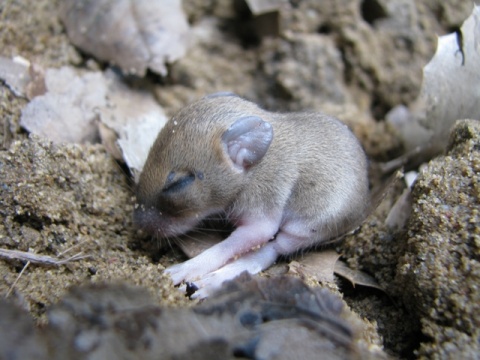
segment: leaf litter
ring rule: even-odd
[[[83,51],[92,55],[98,59],[120,67],[125,74],[144,76],[148,68],[161,75],[167,75],[166,63],[170,63],[182,57],[188,48],[189,38],[189,26],[185,15],[182,10],[180,0],[159,1],[141,0],[64,0],[60,8],[60,16],[64,23],[71,41]]]
[[[63,67],[59,69],[45,69],[43,81],[45,85],[45,90],[43,94],[39,94],[32,99],[22,111],[20,124],[30,132],[49,139],[56,143],[95,143],[102,142],[112,155],[118,160],[126,161],[134,176],[140,173],[149,151],[158,133],[167,120],[163,110],[148,90],[138,89],[129,86],[121,77],[111,70],[81,73],[70,67]]]
[[[93,284],[72,287],[58,303],[48,308],[48,323],[41,329],[34,326],[27,313],[12,304],[2,302],[0,308],[4,327],[9,329],[0,340],[0,356],[7,355],[19,358],[55,359],[76,358],[99,358],[106,359],[129,358],[155,359],[167,357],[177,359],[234,359],[241,358],[270,359],[317,358],[319,354],[329,359],[385,358],[380,351],[364,346],[359,340],[362,336],[358,319],[343,303],[340,297],[323,288],[310,288],[299,280],[291,277],[257,278],[244,274],[234,281],[230,281],[213,297],[194,307],[173,308],[158,305],[145,289],[124,284]],[[15,346],[21,338],[23,346]]]
[[[423,80],[419,96],[413,104],[408,108],[403,105],[397,106],[387,114],[387,121],[395,128],[402,139],[407,154],[414,158],[417,164],[427,161],[444,150],[447,144],[449,133],[456,120],[465,119],[480,119],[480,6],[474,5],[471,15],[464,22],[458,31],[439,37],[436,52],[432,59],[423,69]]]

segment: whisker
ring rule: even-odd
[[[174,249],[174,242],[176,242],[176,238],[175,240],[168,237],[163,239],[162,240],[166,242],[169,248],[169,249],[173,251]]]

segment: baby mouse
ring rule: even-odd
[[[222,214],[236,227],[230,236],[192,259],[165,269],[175,284],[193,283],[197,297],[205,297],[223,283],[244,271],[257,273],[273,264],[279,255],[287,255],[332,239],[342,234],[362,218],[369,204],[366,156],[359,142],[345,124],[330,116],[315,112],[293,113],[274,113],[262,109],[255,104],[230,93],[219,93],[208,96],[181,109],[162,129],[151,149],[139,179],[136,196],[138,203],[134,216],[136,224],[161,238],[174,238],[195,228],[204,219]]]

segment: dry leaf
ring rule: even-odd
[[[266,36],[280,36],[280,9],[282,5],[282,1],[276,0],[246,0],[245,2],[253,16],[253,28],[257,36],[263,37]]]
[[[187,46],[187,38],[189,27],[181,6],[181,0],[158,1],[144,0],[63,0],[60,9],[60,14],[72,42],[81,49],[99,59],[120,66],[125,73],[143,76],[148,68],[162,75],[166,75],[167,71],[165,63],[170,63],[180,58],[185,54]]]
[[[80,75],[72,68],[64,67],[60,69],[46,69],[44,80],[46,92],[30,101],[22,111],[20,124],[30,132],[49,139],[57,143],[68,142],[72,143],[99,142],[100,138],[109,152],[117,159],[123,159],[135,175],[140,173],[151,146],[167,119],[162,109],[149,91],[132,89],[117,75],[112,71],[108,70],[104,73],[98,72],[90,72]],[[32,93],[38,91],[41,87],[35,77],[30,77],[34,79],[25,88]],[[35,69],[32,65],[29,70]]]
[[[335,250],[325,250],[327,251],[313,252],[308,254],[297,261],[293,261],[289,263],[289,273],[298,274],[303,278],[310,277],[322,283],[334,283],[334,273],[350,281],[354,285],[352,286],[358,285],[380,289],[380,290],[384,291],[383,289],[373,277],[359,270],[353,270],[349,268],[347,264],[339,259],[340,255]]]
[[[259,15],[264,14],[270,12],[279,11],[281,6],[282,2],[278,0],[247,0],[244,2],[246,2],[249,8],[253,15]]]
[[[404,176],[406,187],[401,195],[390,210],[385,221],[387,227],[393,230],[403,229],[410,216],[412,207],[412,187],[416,178],[419,173],[412,171],[405,174]]]
[[[119,146],[117,141],[118,137],[117,133],[112,129],[106,125],[100,122],[98,125],[98,128],[102,144],[103,144],[109,154],[110,153],[115,159],[119,160],[123,159],[122,151]]]
[[[117,141],[122,153],[123,158],[128,166],[136,177],[141,172],[151,146],[155,140],[158,134],[167,121],[166,115],[153,96],[149,91],[139,89],[133,90],[123,82],[121,78],[112,71],[107,70],[105,73],[107,84],[108,105],[98,109],[99,117],[103,125],[112,130],[119,136]],[[106,137],[101,139],[110,143],[109,147],[112,148],[116,145],[112,143],[112,134],[103,129],[101,133]]]
[[[406,188],[390,210],[385,221],[386,226],[390,229],[394,230],[399,229],[403,229],[410,216],[412,207],[412,196],[410,188]]]
[[[336,262],[335,267],[335,274],[336,274],[350,281],[353,286],[359,285],[374,288],[385,291],[378,283],[373,277],[366,273],[359,270],[354,270],[348,267],[346,263],[340,260],[340,261]]]
[[[26,97],[26,88],[29,82],[31,81],[29,73],[29,69],[30,63],[25,58],[16,57],[12,59],[0,56],[0,78],[15,95],[21,97]]]
[[[302,278],[307,277],[312,277],[319,282],[326,283],[334,283],[334,272],[335,264],[340,256],[335,250],[325,250],[327,251],[315,252],[310,252],[297,261],[293,261],[289,263],[289,272],[299,274]]]
[[[88,142],[93,143],[98,142],[98,132],[96,122],[98,116],[97,109],[106,106],[106,97],[107,85],[101,73],[93,72],[78,76],[72,68],[64,67],[60,69],[47,69],[45,73],[45,84],[47,92],[32,99],[22,111],[20,122],[21,126],[33,133],[49,139],[57,143],[65,142],[80,143]]]
[[[42,95],[46,92],[45,77],[44,71],[42,67],[36,64],[31,64],[28,60],[18,56],[12,58],[12,59],[0,56],[0,80],[4,82],[7,87],[18,97],[24,97],[31,99],[37,96]]]
[[[408,109],[401,106],[394,109],[387,115],[388,122],[392,123],[402,137],[407,152],[414,151],[418,146],[423,147],[428,143],[431,149],[426,155],[431,156],[441,152],[446,146],[450,129],[457,119],[480,119],[480,6],[474,6],[471,16],[464,22],[459,32],[439,37],[437,50],[431,61],[424,67],[423,72],[424,77],[420,94],[415,103]]]

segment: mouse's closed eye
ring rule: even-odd
[[[191,172],[186,172],[176,173],[175,171],[171,171],[168,176],[164,186],[162,189],[162,193],[166,194],[170,194],[178,192],[186,188],[190,185],[195,181],[196,177],[195,173]]]

